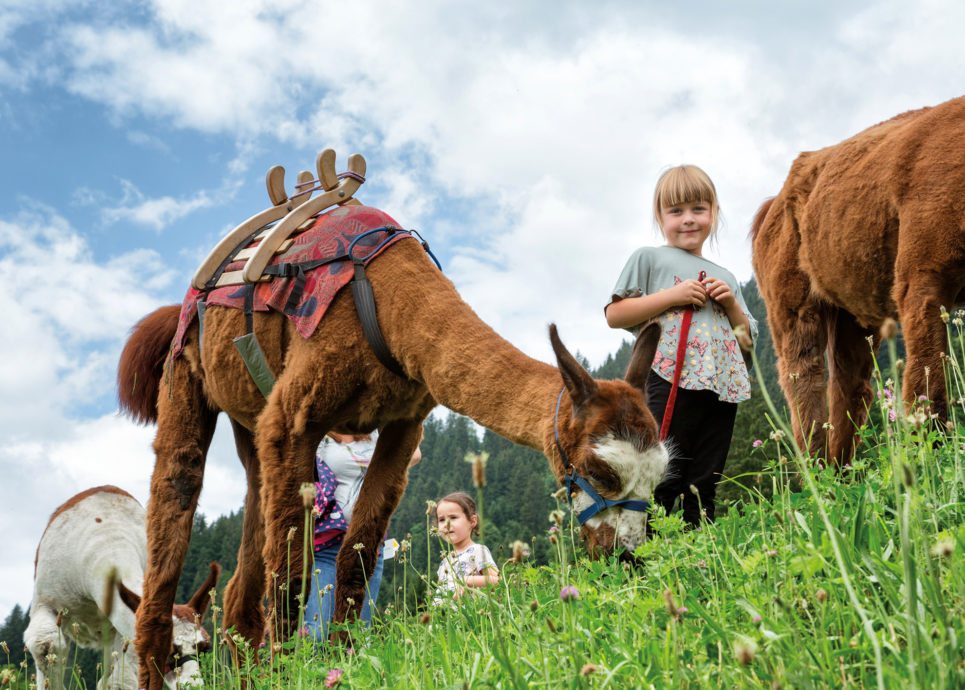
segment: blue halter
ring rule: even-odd
[[[554,417],[554,437],[556,448],[566,468],[566,473],[564,477],[564,484],[568,501],[572,504],[572,493],[574,485],[578,487],[593,501],[593,505],[589,506],[578,514],[577,518],[581,526],[594,516],[612,507],[621,507],[627,510],[642,512],[648,512],[650,505],[649,501],[636,499],[620,499],[616,500],[608,499],[600,495],[585,478],[577,473],[575,467],[571,464],[567,455],[561,444],[559,432],[559,413],[565,386],[558,396]]]

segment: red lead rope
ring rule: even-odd
[[[674,409],[679,382],[685,358],[690,327],[696,306],[684,311],[681,324],[673,379],[661,425],[659,438],[660,442],[667,438]],[[703,281],[706,277],[706,271],[700,271],[698,280]]]

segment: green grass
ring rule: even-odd
[[[903,409],[892,373],[875,375],[880,427],[862,429],[863,442],[853,467],[843,474],[823,468],[796,447],[781,422],[757,451],[768,459],[755,485],[772,489],[770,499],[758,490],[748,491],[743,505],[702,530],[686,531],[680,518],[653,515],[654,536],[636,550],[647,564],[637,571],[615,561],[587,561],[567,512],[561,532],[539,536],[556,539],[550,564],[504,563],[500,585],[444,606],[407,608],[406,588],[432,572],[438,561],[409,563],[404,555],[385,566],[408,569],[400,591],[382,593],[380,615],[372,628],[354,627],[356,649],[313,645],[300,637],[276,648],[275,660],[232,666],[222,646],[203,660],[207,683],[213,687],[322,688],[331,669],[342,670],[338,687],[459,688],[727,688],[948,688],[965,687],[965,670],[960,641],[965,633],[963,462],[965,455],[965,343],[960,322],[950,324],[954,355],[948,359],[952,428],[941,435],[927,415]],[[576,587],[580,597],[563,601],[559,595],[564,586]],[[13,686],[26,688],[29,681],[21,672]]]

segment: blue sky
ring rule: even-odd
[[[829,145],[891,115],[961,95],[965,58],[960,38],[965,6],[952,0],[821,3],[808,2],[580,3],[330,3],[185,0],[103,3],[51,0],[6,0],[0,7],[0,258],[7,329],[0,343],[0,516],[8,534],[0,567],[0,614],[30,597],[33,553],[50,511],[79,489],[115,482],[145,500],[152,461],[152,432],[117,416],[113,378],[118,354],[130,325],[158,305],[179,301],[199,261],[229,228],[267,205],[263,179],[269,165],[284,164],[290,181],[325,146],[366,155],[369,179],[358,196],[425,234],[465,299],[498,331],[533,357],[551,358],[544,327],[555,320],[566,342],[597,365],[624,337],[606,328],[601,309],[627,255],[640,244],[657,244],[648,202],[655,179],[666,166],[689,161],[703,166],[717,182],[725,219],[715,259],[746,281],[751,272],[746,232],[756,206],[778,190],[796,153]],[[244,488],[226,431],[220,430],[212,451],[201,509],[211,517],[239,507]]]

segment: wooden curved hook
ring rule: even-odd
[[[196,271],[191,283],[195,289],[204,289],[207,283],[222,264],[244,239],[252,235],[261,228],[284,217],[293,210],[303,205],[310,200],[311,192],[290,198],[285,193],[285,201],[260,212],[248,218],[225,236],[212,250]],[[284,194],[283,182],[284,170],[281,166],[275,166],[267,172],[266,179],[270,197],[276,190],[280,172],[282,183],[282,194]],[[310,171],[301,171],[298,176],[299,185],[314,179]],[[224,280],[219,280],[218,285],[232,282],[232,276],[226,272]],[[238,259],[247,258],[239,254]],[[295,195],[300,189],[296,188]]]
[[[266,175],[266,185],[269,198],[274,206],[278,206],[288,201],[288,196],[284,186],[285,170],[283,166],[279,165],[275,165],[269,169]]]
[[[332,206],[349,202],[364,180],[346,177],[337,182],[336,186],[317,197],[294,208],[276,225],[265,234],[255,252],[247,261],[243,270],[244,282],[257,282],[265,268],[280,245],[307,220]],[[359,154],[354,154],[348,159],[349,171],[363,177],[366,167],[364,158]],[[325,154],[324,150],[320,156]]]
[[[336,152],[332,149],[328,148],[321,151],[316,158],[316,168],[319,182],[322,186],[324,190],[329,191],[335,188],[338,184],[337,174],[335,165],[336,161]]]

